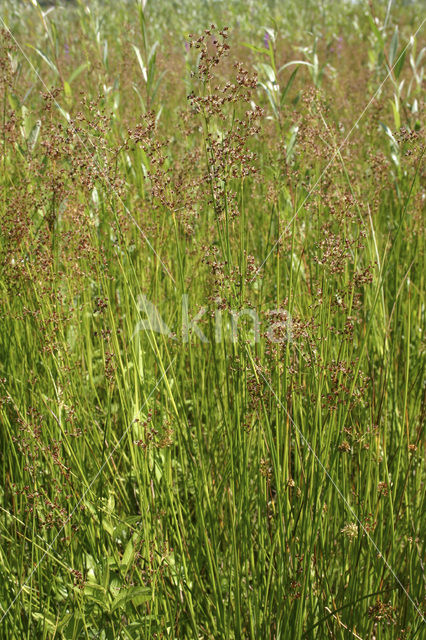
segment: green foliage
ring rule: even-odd
[[[374,638],[380,640],[422,637],[424,468],[423,463],[424,296],[424,41],[420,4],[413,2],[376,3],[305,0],[152,1],[25,3],[8,0],[2,8],[0,52],[0,222],[0,474],[0,625],[2,638],[81,640],[176,638],[222,639]]]

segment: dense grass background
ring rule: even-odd
[[[2,4],[0,57],[1,149],[0,339],[1,485],[0,613],[2,638],[125,638],[282,639],[305,638],[420,639],[424,630],[424,468],[423,464],[424,378],[424,156],[423,28],[420,2],[288,1],[76,2],[53,6],[7,1]],[[250,309],[260,317],[260,334],[256,337]],[[198,316],[197,331],[187,332],[187,322]]]

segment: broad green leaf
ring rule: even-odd
[[[11,107],[14,111],[17,111],[18,110],[20,106],[20,102],[18,98],[15,94],[8,92],[7,94],[9,103]]]
[[[292,73],[281,95],[280,103],[281,107],[284,103],[287,95],[292,85],[296,75],[298,71],[297,67]]]
[[[264,72],[266,76],[271,83],[276,83],[277,80],[276,77],[274,70],[269,64],[265,63],[260,63],[259,66]]]
[[[71,616],[67,622],[66,626],[62,630],[63,635],[66,640],[77,640],[78,639],[83,628],[83,620],[81,614],[74,612]]]
[[[390,129],[385,123],[381,122],[380,121],[380,126],[382,127],[386,134],[393,144],[397,146],[397,143]]]
[[[49,628],[51,632],[55,633],[57,629],[57,625],[55,619],[50,616],[45,612],[41,613],[37,612],[32,612],[32,616],[35,620],[40,621]]]
[[[265,91],[269,100],[271,106],[274,113],[275,117],[278,117],[278,112],[274,97],[267,85],[263,83],[259,83],[259,87],[260,85]]]
[[[107,67],[108,59],[108,42],[109,41],[105,40],[103,50],[103,56],[102,56],[105,67]]]
[[[59,75],[59,72],[56,66],[52,60],[44,53],[38,48],[28,44],[27,47],[31,48],[37,52],[39,56],[43,59],[54,72],[57,75]]]
[[[32,128],[28,137],[27,143],[29,151],[32,152],[35,146],[40,132],[41,126],[41,120],[38,120]]]
[[[256,53],[260,53],[269,56],[269,54],[268,49],[267,49],[264,47],[258,47],[246,42],[243,42],[242,45],[256,52]]]
[[[31,122],[31,120],[28,108],[24,105],[22,105],[21,110],[22,121],[21,132],[25,140],[27,140],[29,136],[32,127]]]
[[[398,47],[398,27],[396,27],[391,41],[389,55],[389,61],[392,68],[395,58],[396,60],[396,55]]]
[[[149,55],[148,60],[148,71],[147,86],[150,91],[150,89],[154,80],[156,65],[156,50],[158,43],[156,42],[152,48]]]
[[[122,591],[114,600],[111,607],[111,611],[114,611],[118,608],[125,607],[128,603],[132,603],[134,606],[138,606],[150,600],[152,596],[151,589],[147,587],[137,586],[139,587],[131,587]]]
[[[287,142],[286,146],[286,150],[287,162],[290,162],[292,158],[295,144],[297,136],[298,128],[297,126],[293,126],[290,131],[290,135]]]
[[[115,503],[115,499],[114,494],[110,493],[107,503],[107,510],[110,514],[111,513],[114,511]]]
[[[134,50],[136,54],[137,59],[142,72],[143,77],[145,82],[147,82],[147,70],[145,65],[144,64],[141,53],[139,49],[136,45],[132,45]]]
[[[399,130],[399,129],[401,125],[399,109],[399,102],[397,97],[395,94],[394,99],[394,101],[390,101],[391,103],[394,119],[395,126],[395,130]]]
[[[407,50],[406,48],[399,57],[395,65],[394,69],[394,73],[396,78],[399,79],[400,74],[404,64]]]
[[[66,81],[63,82],[65,96],[68,98],[70,98],[72,97],[72,93],[71,88],[68,82]]]
[[[126,546],[125,550],[121,559],[121,566],[127,568],[130,563],[133,560],[135,551],[134,550],[134,544],[133,537],[128,543]]]
[[[107,590],[110,582],[110,562],[108,557],[107,556],[102,564],[102,571],[101,575],[102,585]]]
[[[295,60],[285,64],[279,68],[278,73],[279,74],[286,68],[290,66],[297,65],[303,65],[312,68],[315,66],[311,63],[306,61],[299,60]]]
[[[415,64],[418,69],[426,52],[426,47],[423,47],[419,53]]]
[[[85,592],[85,599],[89,602],[97,605],[103,611],[109,611],[108,601],[107,601],[106,597],[104,598],[101,597],[102,594],[98,596],[95,594],[86,594]]]
[[[161,105],[160,108],[159,108],[155,118],[155,121],[157,124],[161,116],[163,109],[163,105]]]

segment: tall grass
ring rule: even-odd
[[[374,638],[380,640],[421,637],[424,630],[423,510],[424,234],[423,28],[417,3],[228,3],[72,3],[49,10],[35,2],[8,2],[3,9],[0,64],[1,130],[1,239],[0,430],[1,482],[0,616],[3,638],[225,638]]]

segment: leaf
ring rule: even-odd
[[[99,597],[95,594],[85,594],[85,599],[89,602],[94,605],[97,605],[101,610],[102,611],[109,611],[108,604],[108,603],[105,597],[101,597],[102,593]]]
[[[145,21],[144,10],[146,2],[146,0],[141,0],[138,4],[139,17],[140,21],[140,25],[142,37],[143,42],[145,51],[147,50],[147,45],[146,26]]]
[[[389,127],[384,123],[380,121],[379,123],[381,127],[382,127],[386,134],[393,144],[397,146],[397,143]]]
[[[20,106],[20,102],[18,98],[15,94],[8,92],[7,94],[9,102],[10,105],[13,110],[16,111],[18,110]]]
[[[24,139],[28,139],[31,129],[30,130],[31,122],[30,116],[28,108],[24,105],[22,105],[21,109],[22,121],[21,132],[24,138]]]
[[[269,56],[269,54],[268,49],[267,49],[264,47],[258,47],[246,42],[243,42],[242,45],[256,52],[257,53],[265,54]]]
[[[394,101],[390,100],[394,118],[395,128],[397,130],[399,130],[400,126],[401,126],[399,108],[399,103],[398,99],[396,95],[394,95]]]
[[[99,205],[100,201],[98,192],[95,185],[92,191],[91,197],[92,195],[92,200],[97,210],[99,207]]]
[[[65,96],[68,98],[70,98],[72,97],[72,93],[71,88],[68,82],[66,81],[63,82]]]
[[[275,42],[276,38],[276,36],[275,31],[271,28],[265,27],[265,30],[266,32],[269,36],[272,42]]]
[[[66,640],[76,640],[79,636],[83,627],[83,621],[82,616],[78,613],[73,613],[68,620],[66,625],[62,631],[63,635]]]
[[[156,55],[156,50],[160,42],[156,41],[151,48],[151,49],[148,56],[148,64],[150,64],[152,59],[155,59]]]
[[[55,633],[57,629],[57,625],[55,619],[48,615],[44,612],[42,613],[36,612],[32,612],[32,616],[35,620],[40,621],[49,628],[51,632]]]
[[[79,76],[82,71],[86,69],[89,65],[87,62],[80,65],[72,73],[69,77],[67,82],[71,85],[72,82]]]
[[[278,112],[277,107],[275,103],[274,97],[269,88],[263,83],[259,83],[259,85],[263,88],[266,93],[271,106],[274,114],[277,119],[279,115]]]
[[[421,62],[425,53],[426,53],[426,47],[423,47],[419,53],[415,64],[416,68],[419,68]]]
[[[261,63],[259,66],[264,72],[269,81],[273,84],[275,84],[277,79],[276,78],[274,70],[269,64],[265,63]]]
[[[131,587],[123,591],[117,596],[113,602],[111,607],[111,611],[115,611],[118,607],[125,607],[128,603],[132,603],[134,606],[138,606],[150,600],[152,596],[150,588],[138,586],[139,587]]]
[[[115,503],[115,498],[113,494],[111,493],[108,498],[107,507],[106,507],[108,512],[111,513],[114,511]]]
[[[133,561],[135,551],[134,550],[134,544],[133,537],[127,544],[125,550],[121,559],[121,566],[127,569],[128,565]]]
[[[129,637],[135,640],[140,640],[141,637],[143,637],[143,632],[147,627],[147,621],[150,620],[151,622],[151,632],[157,627],[158,621],[158,616],[151,614],[143,616],[143,619],[136,622],[132,622],[126,625],[125,630]],[[170,634],[170,627],[166,627],[167,634]]]
[[[278,70],[278,74],[283,70],[288,67],[294,65],[302,65],[313,68],[314,66],[313,64],[306,61],[300,60],[296,60],[285,64],[279,68],[281,69]]]
[[[398,47],[398,27],[396,27],[391,41],[390,47],[389,58],[390,66],[392,67],[394,60],[395,60]]]
[[[293,83],[295,77],[298,71],[298,68],[296,68],[291,75],[282,93],[280,101],[280,107],[284,104],[286,97]]]
[[[157,80],[155,84],[152,89],[151,94],[151,102],[154,102],[160,83],[162,79],[165,75],[166,74],[166,70],[165,70],[163,71],[162,71]]]
[[[132,87],[139,99],[142,113],[145,114],[146,112],[146,108],[145,103],[142,97],[138,88],[134,83],[132,86]]]
[[[155,121],[157,124],[161,116],[163,109],[163,105],[161,105],[157,113],[155,119]]]
[[[27,46],[31,48],[37,52],[39,56],[43,59],[54,72],[56,75],[60,75],[59,74],[58,70],[55,64],[51,61],[49,57],[39,49],[38,48],[28,44]]]
[[[400,74],[404,64],[407,50],[406,48],[400,55],[395,65],[394,69],[394,73],[396,78],[399,79]]]
[[[32,152],[34,148],[38,138],[40,132],[41,126],[41,120],[38,120],[32,128],[28,137],[27,143],[29,151]]]
[[[141,53],[139,49],[136,45],[132,45],[134,50],[136,54],[137,59],[142,72],[143,77],[145,82],[147,82],[147,70],[144,64]]]
[[[380,45],[381,49],[385,48],[384,47],[384,43],[383,38],[374,20],[371,15],[368,15],[368,19],[370,24],[370,26]]]
[[[108,57],[108,42],[109,41],[105,40],[103,50],[103,62],[105,66],[106,67],[107,67]]]
[[[286,144],[286,148],[287,162],[291,161],[296,140],[298,131],[298,127],[297,126],[293,126],[290,131],[290,135]]]
[[[110,580],[110,562],[108,556],[104,561],[101,566],[101,577],[102,585],[106,591],[106,588],[107,590]]]
[[[70,121],[70,116],[68,112],[66,112],[55,100],[55,103],[59,111],[62,115],[67,121]]]
[[[148,74],[147,85],[149,91],[153,83],[155,74],[156,66],[156,50],[158,43],[157,41],[153,46],[149,54],[148,59]]]

